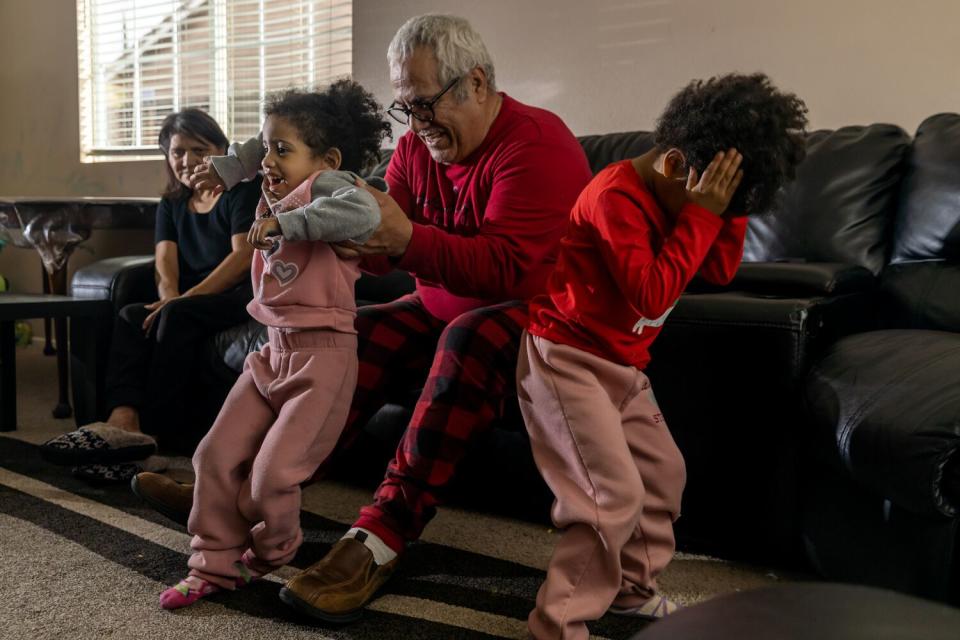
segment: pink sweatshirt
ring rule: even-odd
[[[283,199],[276,208],[283,235],[272,250],[256,250],[251,268],[254,297],[247,308],[252,317],[267,326],[291,329],[328,329],[344,333],[355,334],[354,322],[356,314],[354,286],[359,276],[358,260],[339,259],[328,243],[351,239],[363,240],[379,223],[379,208],[370,194],[354,186],[352,174],[344,172],[319,172],[306,180]],[[341,218],[345,216],[358,220],[365,231],[357,236],[357,224],[345,227]],[[272,215],[265,201],[262,197],[257,209],[258,217]],[[325,216],[329,219],[342,217],[333,224],[316,224]],[[338,181],[341,185],[334,190],[329,186]]]

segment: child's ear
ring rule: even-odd
[[[331,147],[324,152],[323,159],[326,164],[333,170],[339,169],[342,161],[342,155],[339,149],[335,147]]]
[[[686,180],[688,176],[688,168],[686,158],[682,151],[676,148],[669,148],[661,157],[661,164],[660,171],[665,178],[673,180]]]

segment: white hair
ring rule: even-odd
[[[438,64],[438,84],[443,87],[477,67],[483,68],[489,89],[496,92],[494,64],[480,36],[465,18],[450,15],[427,14],[410,18],[397,32],[388,47],[387,58],[392,74],[410,57],[417,47],[426,46],[433,52]],[[458,100],[465,100],[468,90],[461,84],[453,90]]]

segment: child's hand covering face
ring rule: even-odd
[[[743,171],[739,168],[742,161],[742,155],[732,148],[725,152],[719,152],[705,170],[702,176],[698,180],[697,171],[690,166],[686,187],[686,193],[689,200],[719,216],[725,212],[743,177]]]

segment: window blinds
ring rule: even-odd
[[[187,107],[198,107],[211,113],[231,140],[241,140],[256,134],[262,122],[261,105],[265,94],[284,88],[322,85],[352,72],[352,0],[78,0],[78,33],[81,149],[84,161],[156,156],[158,131],[166,114]]]

